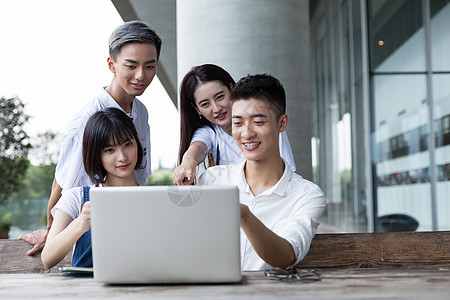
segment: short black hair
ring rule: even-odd
[[[154,45],[157,51],[157,58],[159,62],[159,58],[162,44],[162,40],[158,35],[153,28],[151,28],[147,23],[137,20],[126,22],[119,26],[114,30],[109,38],[109,53],[111,58],[115,61],[121,50],[122,46],[128,43],[146,43]]]
[[[89,119],[84,130],[82,151],[84,167],[92,182],[97,182],[95,176],[98,175],[103,182],[106,176],[106,171],[101,162],[101,154],[105,147],[110,144],[111,138],[115,145],[120,145],[126,140],[130,138],[135,139],[138,150],[138,155],[135,169],[139,169],[143,158],[143,152],[141,144],[139,140],[137,132],[131,118],[126,115],[123,111],[117,108],[110,107],[103,110],[95,112]]]
[[[238,100],[246,100],[253,99],[260,100],[266,103],[275,110],[277,117],[278,118],[285,114],[286,108],[286,97],[284,88],[278,79],[268,74],[257,74],[255,75],[249,75],[242,78],[236,83],[231,93],[231,99],[232,103]]]

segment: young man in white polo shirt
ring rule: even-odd
[[[63,191],[75,187],[93,184],[85,171],[82,161],[82,143],[85,126],[89,117],[97,111],[110,107],[114,107],[122,110],[132,119],[137,131],[144,153],[141,167],[135,171],[135,177],[140,185],[145,185],[147,179],[151,174],[150,143],[150,130],[148,122],[148,112],[144,104],[135,97],[142,95],[155,76],[162,42],[154,30],[145,23],[140,21],[132,21],[124,23],[115,29],[109,39],[109,56],[107,60],[108,67],[113,74],[113,78],[108,86],[101,89],[97,95],[72,118],[63,136],[60,149],[59,157],[47,210],[47,231],[38,231],[19,237],[35,246],[27,254],[32,255],[43,248],[49,230],[53,220],[50,211],[58,201]]]
[[[325,196],[318,186],[293,172],[280,156],[278,138],[280,133],[286,129],[288,118],[285,112],[286,101],[284,89],[277,79],[269,75],[263,74],[244,77],[235,86],[231,96],[232,102],[232,135],[247,159],[239,165],[218,166],[207,169],[198,180],[201,185],[213,185],[230,184],[239,186],[241,207],[241,269],[246,270],[261,270],[272,267],[286,268],[296,265],[308,252],[311,241],[317,230],[320,218],[325,208],[326,202]]]

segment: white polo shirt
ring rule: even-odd
[[[245,157],[233,137],[228,134],[218,125],[214,124],[214,129],[208,126],[205,126],[196,130],[192,138],[191,143],[198,141],[203,142],[207,147],[209,152],[213,154],[215,160],[217,160],[217,148],[219,148],[219,165],[227,165],[240,164],[245,158]],[[279,149],[281,157],[285,160],[290,168],[294,171],[296,170],[295,162],[293,156],[291,147],[286,132],[284,131],[279,134]]]
[[[85,171],[82,158],[82,145],[84,130],[87,122],[91,115],[100,110],[110,107],[114,107],[124,111],[103,87],[98,95],[78,112],[71,120],[62,138],[59,154],[59,158],[55,173],[56,180],[63,190],[81,186],[93,184],[89,177]],[[150,130],[148,120],[148,112],[145,106],[142,102],[135,98],[132,107],[131,117],[136,128],[138,136],[143,148],[144,155],[140,169],[134,171],[137,182],[141,185],[145,185],[147,177],[151,176],[150,141]]]
[[[324,194],[318,186],[293,172],[290,168],[286,167],[280,180],[271,188],[255,197],[248,186],[244,173],[244,168],[246,161],[238,165],[222,165],[209,168],[199,177],[199,185],[236,185],[239,189],[240,203],[247,205],[252,213],[268,228],[291,244],[296,258],[294,265],[301,261],[308,252],[310,245],[320,223],[319,220],[326,206],[326,199]],[[272,267],[259,257],[241,227],[241,270],[264,270]]]

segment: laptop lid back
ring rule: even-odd
[[[113,284],[227,282],[236,282],[241,280],[240,260],[240,217],[239,194],[236,186],[146,186],[144,187],[108,187],[90,188],[91,212],[91,225],[94,277],[96,281]]]

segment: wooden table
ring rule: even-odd
[[[66,266],[70,264],[70,254],[57,266],[48,271],[43,267],[39,254],[32,257],[24,255],[32,246],[20,240],[0,240],[0,299],[101,299],[105,298],[124,299],[168,299],[208,299],[212,298],[231,299],[326,299],[450,299],[450,231],[439,232],[319,234],[314,237],[310,250],[303,261],[298,264],[297,268],[316,269],[322,276],[322,281],[310,283],[287,283],[267,279],[262,272],[243,272],[244,280],[239,284],[111,286],[95,282],[92,277],[75,277],[58,272],[58,266]]]
[[[0,274],[0,299],[102,299],[106,298],[125,299],[206,299],[214,298],[225,299],[315,299],[450,299],[450,268],[441,267],[428,269],[391,269],[387,270],[375,269],[320,270],[323,279],[319,282],[305,283],[296,282],[292,283],[281,282],[267,279],[262,272],[244,272],[243,282],[239,284],[155,285],[121,286],[112,286],[98,283],[91,277],[78,277],[54,272],[41,274]]]

